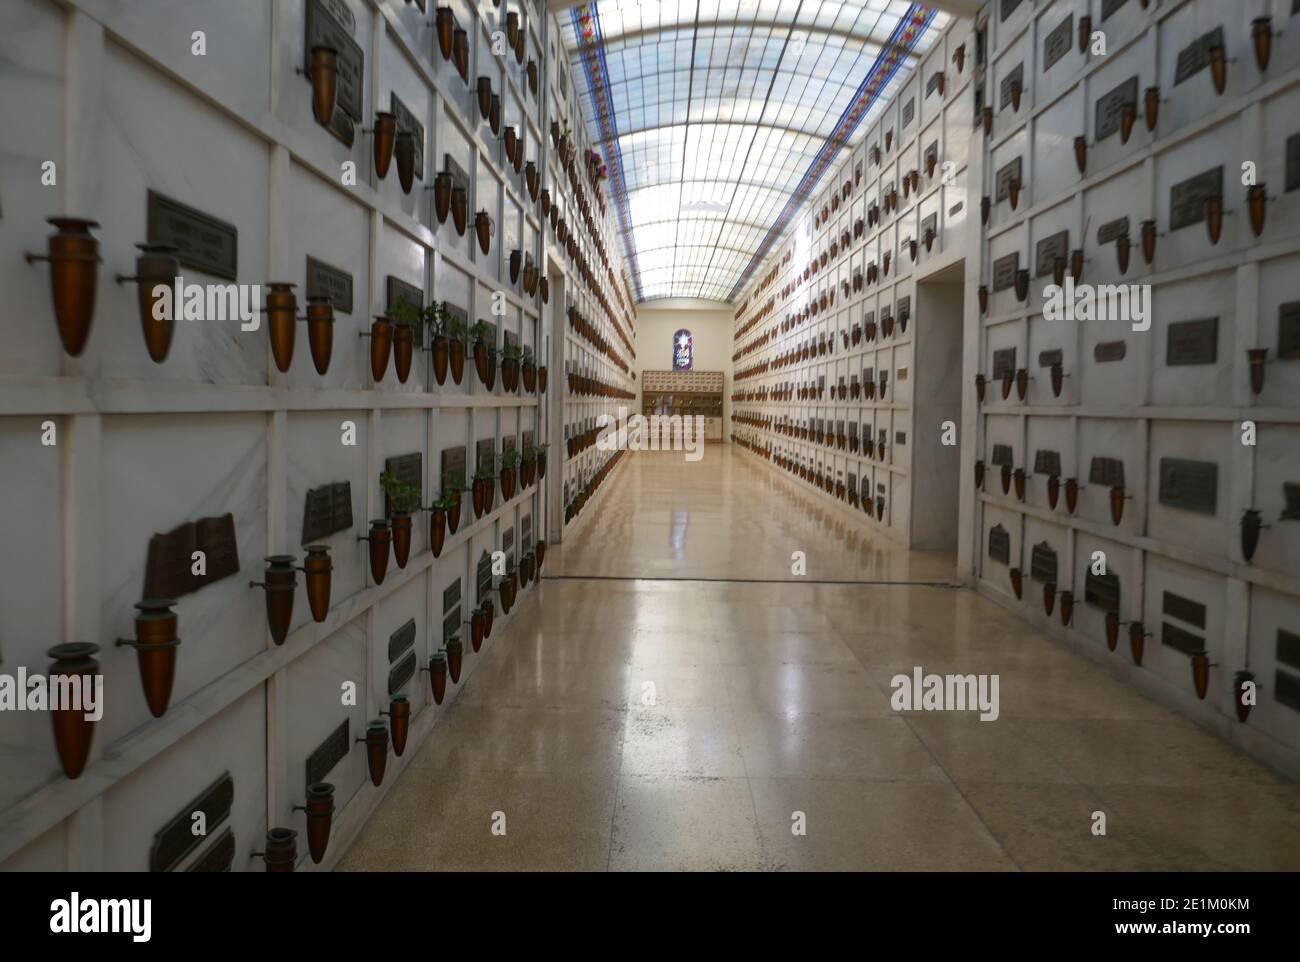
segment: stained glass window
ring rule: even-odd
[[[690,331],[685,329],[679,329],[673,336],[673,370],[691,370],[693,365],[693,337]]]

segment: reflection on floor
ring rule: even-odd
[[[489,639],[463,691],[341,863],[343,870],[782,869],[841,870],[1300,869],[1300,792],[1212,736],[1156,705],[991,603],[951,585],[951,558],[907,552],[874,540],[750,457],[711,447],[702,463],[685,464],[680,454],[636,454],[602,490],[574,538],[506,632]],[[969,712],[894,712],[889,679],[916,666],[935,673],[999,674],[1000,716],[985,723]],[[790,575],[790,552],[807,552],[808,577]],[[928,584],[823,584],[856,576],[863,582],[932,582]],[[738,581],[626,580],[638,575],[648,579],[703,577]],[[505,813],[505,835],[493,834],[494,813]],[[1093,834],[1097,812],[1105,813],[1105,836]]]

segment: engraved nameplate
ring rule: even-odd
[[[155,834],[150,853],[150,872],[169,872],[204,840],[205,836],[193,834],[193,813],[202,812],[209,831],[229,817],[233,803],[234,791],[233,777],[227,771],[180,810]]]
[[[1177,57],[1174,86],[1178,86],[1208,66],[1210,61],[1210,49],[1214,46],[1224,46],[1223,27],[1217,27],[1196,39],[1179,53]]]
[[[328,297],[336,312],[351,314],[353,309],[353,279],[350,273],[308,256],[306,260],[306,297]]]
[[[1193,600],[1165,590],[1162,596],[1162,613],[1167,616],[1172,617],[1201,629],[1206,628],[1206,606]]]
[[[1281,664],[1300,670],[1300,636],[1284,629],[1279,628],[1277,632],[1276,645],[1276,660]]]
[[[1068,53],[1071,48],[1074,32],[1073,25],[1074,21],[1073,14],[1069,15],[1045,37],[1043,52],[1043,71],[1047,72]]]
[[[304,503],[304,515],[301,545],[312,544],[333,533],[351,528],[353,521],[350,482],[344,481],[325,485],[308,491]]]
[[[1000,19],[1003,23],[1013,14],[1020,5],[1021,0],[1001,0],[1000,15]]]
[[[355,137],[355,125],[361,121],[364,77],[364,53],[353,37],[355,19],[344,3],[328,3],[323,0],[308,0],[305,19],[306,33],[303,55],[303,70],[309,72],[312,47],[326,46],[337,50],[336,105],[328,128],[331,133],[348,146],[353,144]]]
[[[1017,83],[1021,85],[1023,92],[1023,63],[1020,63],[1006,74],[1001,81],[999,87],[999,110],[1005,109],[1012,99],[1012,85]]]
[[[1090,464],[1089,483],[1107,487],[1125,487],[1124,466],[1122,459],[1100,456],[1092,458]]]
[[[1008,375],[1014,375],[1016,371],[1016,354],[1018,350],[1014,347],[994,350],[992,357],[992,378],[998,381]]]
[[[1287,139],[1285,146],[1285,190],[1289,192],[1300,188],[1300,134],[1294,134]]]
[[[461,581],[458,577],[454,582],[445,589],[443,593],[443,611],[444,615],[451,612],[460,605],[461,597]]]
[[[185,871],[197,873],[215,873],[230,872],[236,846],[232,829],[227,827],[217,838]]]
[[[925,95],[927,99],[938,86],[939,78],[942,74],[941,72],[935,72],[928,78],[926,85]]]
[[[1099,143],[1120,130],[1123,114],[1126,107],[1132,106],[1136,109],[1138,93],[1138,77],[1135,75],[1120,84],[1097,100],[1095,108],[1095,140]]]
[[[1128,234],[1130,223],[1128,217],[1122,217],[1115,220],[1110,221],[1100,226],[1097,233],[1097,245],[1102,245],[1113,242]]]
[[[455,482],[458,486],[463,487],[467,481],[466,468],[467,453],[465,446],[457,446],[441,450],[441,482],[445,491],[450,483]]]
[[[148,547],[143,597],[176,599],[239,571],[239,565],[233,513],[222,516],[202,519],[184,524],[169,533],[152,535]],[[192,574],[194,551],[204,551],[207,575]]]
[[[933,232],[937,236],[937,213],[933,213],[923,218],[921,225],[921,236],[923,240],[928,232]]]
[[[414,645],[417,633],[416,621],[412,618],[391,634],[388,643],[388,659],[390,664],[395,661],[409,648]]]
[[[484,550],[477,564],[476,577],[477,598],[480,604],[489,596],[492,586],[491,556]]]
[[[1122,360],[1126,357],[1126,340],[1117,340],[1119,341],[1099,342],[1094,347],[1094,361],[1098,363],[1107,363]]]
[[[330,772],[350,751],[350,720],[345,718],[306,759],[305,774],[307,786],[325,781]]]
[[[1041,351],[1038,356],[1038,364],[1040,368],[1049,368],[1055,365],[1063,364],[1063,351],[1059,349]]]
[[[460,609],[457,609],[444,616],[442,627],[443,633],[442,637],[444,644],[451,639],[459,636],[462,624]]]
[[[1053,273],[1058,260],[1062,262],[1068,261],[1069,249],[1069,233],[1067,229],[1039,240],[1036,246],[1036,260],[1035,277],[1042,277]]]
[[[1049,477],[1060,477],[1062,473],[1060,455],[1058,451],[1041,449],[1036,452],[1033,472],[1036,474],[1045,475]]]
[[[168,245],[176,248],[176,256],[180,264],[220,278],[234,280],[237,276],[238,233],[236,227],[180,202],[150,190],[147,196],[147,239],[150,244]]]
[[[1293,360],[1300,359],[1300,301],[1281,304],[1279,310],[1278,358],[1282,360]]]
[[[1216,513],[1217,501],[1217,463],[1175,458],[1161,458],[1159,464],[1159,502],[1167,506],[1212,515]]]
[[[476,470],[493,473],[495,469],[495,442],[493,438],[487,438],[476,441]]]
[[[451,174],[452,190],[459,189],[465,191],[467,199],[469,194],[469,177],[467,172],[454,160],[450,154],[444,154],[444,172]]]
[[[1207,199],[1222,196],[1223,169],[1220,165],[1172,186],[1170,190],[1170,231],[1203,222],[1205,218],[1205,203]]]
[[[1300,520],[1300,483],[1292,482],[1283,482],[1284,509],[1279,520]]]
[[[904,129],[913,121],[915,114],[915,99],[911,98],[903,104],[902,108],[901,117],[900,129]]]
[[[1001,202],[1009,197],[1009,185],[1014,181],[1023,184],[1022,175],[1022,157],[1016,157],[997,171],[995,182],[995,202]]]
[[[907,322],[910,318],[910,296],[899,298],[897,302],[897,315],[900,325],[905,327]]]
[[[990,460],[992,465],[997,466],[1014,466],[1014,453],[1011,445],[1003,444],[994,444]]]
[[[390,670],[387,685],[387,689],[389,696],[396,694],[406,684],[411,680],[415,673],[417,665],[416,655],[413,650],[401,661]]]
[[[1048,542],[1044,541],[1034,546],[1031,555],[1031,580],[1043,583],[1056,583],[1058,574],[1058,560],[1057,555]]]
[[[1162,645],[1173,649],[1189,656],[1197,654],[1205,649],[1204,639],[1182,628],[1163,621],[1161,639]]]
[[[1005,565],[1010,563],[1010,535],[1000,524],[989,530],[988,539],[988,557]]]
[[[384,470],[402,485],[415,488],[420,492],[419,501],[423,500],[423,486],[422,454],[418,452],[386,458]],[[392,499],[385,493],[385,517],[391,518],[396,511]]]
[[[424,167],[424,159],[423,155],[425,138],[423,125],[398,97],[394,91],[391,95],[391,112],[395,115],[397,133],[410,132],[413,138],[415,151],[414,162],[414,176],[418,179],[423,180]]]
[[[992,278],[993,282],[993,291],[997,292],[1014,286],[1017,273],[1019,269],[1019,252],[1013,252],[995,260],[993,264]]]
[[[1295,675],[1281,670],[1275,670],[1274,683],[1274,697],[1277,702],[1297,711],[1300,711],[1300,676]]]
[[[1170,323],[1167,330],[1166,366],[1196,365],[1214,363],[1217,359],[1218,317]]]
[[[521,545],[526,549],[524,553],[529,553],[533,542],[532,535],[532,515],[528,514],[523,517],[520,524],[520,535]]]
[[[1114,574],[1096,575],[1089,569],[1085,577],[1085,602],[1104,611],[1119,611],[1120,603],[1120,584],[1118,575]]]
[[[1101,19],[1103,22],[1111,16],[1127,2],[1127,0],[1102,0],[1101,7]]]

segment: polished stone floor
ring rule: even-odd
[[[713,446],[698,464],[672,454],[631,454],[591,505],[571,543],[547,555],[547,579],[522,604],[509,630],[488,640],[461,692],[344,859],[342,869],[459,870],[1199,870],[1300,868],[1300,791],[1211,735],[1153,703],[991,603],[953,585],[952,557],[903,550],[878,540],[748,455]],[[932,672],[998,673],[1001,716],[987,723],[963,712],[896,713],[889,704],[890,679],[919,665]],[[807,576],[791,574],[792,551],[806,552]],[[1105,836],[1092,834],[1096,812],[1105,813]]]

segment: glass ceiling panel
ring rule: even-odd
[[[855,145],[950,19],[903,0],[599,0],[576,8],[560,24],[589,138],[603,153],[611,174],[609,194],[623,208],[629,272],[639,299],[673,296],[731,298],[785,230],[791,208],[816,189],[821,171],[817,157],[833,136]],[[854,127],[844,117],[905,20],[919,25],[932,15],[901,64]],[[600,102],[611,107],[612,117],[602,124],[592,102],[591,72],[598,72]]]

